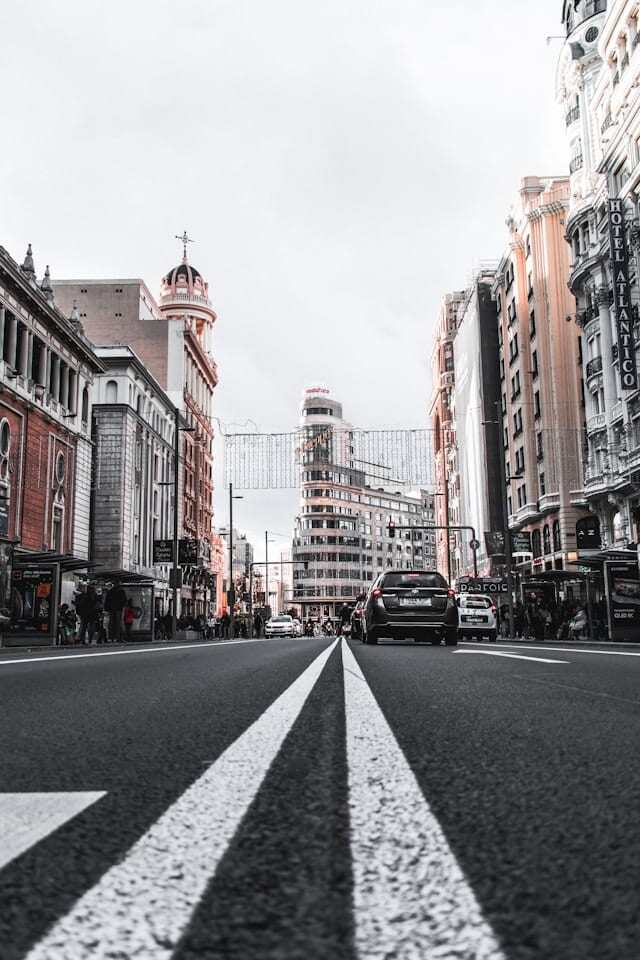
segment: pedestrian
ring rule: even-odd
[[[122,634],[123,616],[123,612],[127,602],[127,597],[123,587],[119,584],[114,584],[107,593],[105,599],[104,608],[109,614],[109,641],[115,642],[121,639]]]
[[[227,610],[225,610],[221,618],[222,636],[224,638],[228,638],[229,634],[230,625],[231,619],[229,614]]]
[[[125,634],[125,638],[128,643],[131,639],[133,625],[136,618],[136,612],[132,605],[131,600],[127,599],[123,610],[122,617],[124,625]]]
[[[90,583],[85,592],[80,594],[76,601],[75,605],[77,614],[80,620],[78,639],[83,645],[94,645],[98,623],[98,618],[100,611],[100,604],[94,587]]]
[[[254,636],[259,638],[262,634],[262,619],[259,612],[256,612],[253,625]]]

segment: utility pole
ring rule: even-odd
[[[269,606],[269,590],[268,583],[269,585],[268,574],[269,569],[268,554],[268,531],[265,531],[265,606],[268,610]]]
[[[505,569],[508,591],[507,595],[509,630],[510,639],[514,636],[514,620],[512,584],[513,580],[512,573],[512,560],[511,537],[509,527],[509,519],[505,453],[503,431],[503,423],[501,415],[501,401],[496,401],[496,422],[500,470],[501,474],[500,481],[500,488],[501,492],[504,536]]]
[[[180,413],[176,405],[174,417],[174,460],[173,483],[173,555],[172,578],[172,638],[175,642],[177,635],[177,608],[178,586],[178,560],[179,538],[178,511],[179,483],[180,426]]]

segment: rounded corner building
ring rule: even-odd
[[[359,449],[359,431],[344,419],[342,406],[324,386],[305,389],[302,401],[297,454],[300,467],[300,511],[297,517],[292,551],[295,604],[300,608],[303,619],[335,617],[344,603],[352,605],[384,568],[435,567],[435,533],[423,531],[424,526],[434,524],[434,497],[425,490],[406,492],[390,489],[391,480],[385,476],[391,466],[371,464],[364,460]],[[417,530],[404,532],[397,538],[389,538],[390,521],[400,526],[415,526]]]

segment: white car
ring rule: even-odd
[[[468,639],[475,636],[479,641],[486,637],[490,642],[497,642],[497,620],[496,607],[492,598],[485,595],[464,593],[460,595],[458,600],[459,614],[459,635],[461,639]]]
[[[296,636],[296,630],[294,621],[292,617],[288,615],[278,615],[267,620],[265,627],[265,638],[278,637],[278,636],[287,637],[292,637]]]

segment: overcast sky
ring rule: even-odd
[[[19,260],[31,240],[39,274],[49,262],[53,277],[142,277],[156,293],[161,275],[181,259],[175,235],[185,229],[196,239],[189,256],[208,280],[218,318],[216,349],[221,377],[216,396],[217,413],[226,425],[254,420],[262,431],[293,429],[303,387],[324,382],[344,404],[346,416],[359,427],[425,426],[430,380],[431,333],[442,293],[462,287],[475,264],[500,257],[506,241],[505,217],[522,176],[567,171],[562,117],[553,97],[559,41],[545,44],[545,36],[560,34],[561,0],[250,0],[108,0],[35,0],[2,4],[3,144],[1,153],[0,242]],[[261,541],[265,526],[288,536],[298,496],[247,493],[236,511],[237,524]],[[226,523],[226,497],[220,488],[218,520]]]

